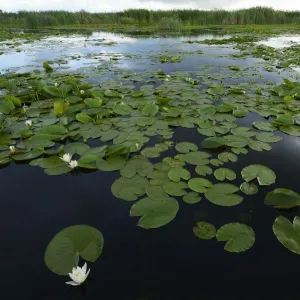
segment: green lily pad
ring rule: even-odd
[[[256,178],[257,178],[258,181],[260,185],[264,186],[269,185],[275,183],[276,177],[275,173],[270,169],[266,166],[257,164],[258,165],[250,165],[244,168],[241,173],[243,178],[246,182],[249,182]]]
[[[78,160],[78,166],[82,168],[89,169],[97,169],[97,162],[101,156],[99,156],[99,154],[88,153],[84,155]]]
[[[168,172],[168,176],[172,181],[176,182],[180,182],[181,179],[188,180],[190,179],[191,175],[189,171],[181,167],[177,167],[173,168],[170,168],[172,169]]]
[[[277,126],[272,123],[268,122],[259,121],[255,121],[254,123],[253,121],[253,126],[258,129],[261,130],[271,132],[278,130]]]
[[[229,223],[224,225],[218,230],[216,235],[217,241],[226,241],[224,249],[229,252],[233,252],[238,253],[243,252],[249,249],[254,245],[255,239],[255,234],[252,228],[244,224],[236,223]]]
[[[273,224],[273,231],[276,237],[282,245],[294,253],[299,254],[300,254],[300,219],[297,215],[293,220],[293,224],[286,218],[282,216],[278,216],[275,220]]]
[[[191,192],[187,193],[187,194],[183,196],[183,201],[189,204],[194,204],[200,202],[202,198],[200,197],[198,193],[194,192]]]
[[[146,147],[148,148],[144,148],[141,152],[141,154],[145,157],[150,158],[154,158],[159,157],[161,152],[156,148],[154,147]]]
[[[136,156],[129,160],[124,167],[120,172],[123,177],[130,178],[134,177],[137,174],[144,177],[149,175],[153,171],[153,167],[152,163],[150,163],[148,159],[147,159],[142,156]]]
[[[239,196],[240,195],[234,194],[240,189],[236,186],[231,184],[219,183],[212,186],[214,187],[210,189],[205,193],[205,197],[211,202],[217,205],[224,206],[234,206],[239,204],[243,201],[243,197]]]
[[[231,181],[232,181],[236,179],[236,173],[234,171],[227,168],[220,168],[216,170],[215,169],[214,174],[215,178],[220,181],[225,181],[223,180],[227,179]]]
[[[201,239],[208,240],[214,238],[216,235],[216,229],[214,225],[206,222],[201,221],[203,222],[198,222],[197,221],[196,226],[193,227],[193,231],[196,236]]]
[[[183,153],[185,154],[190,152],[191,151],[196,151],[198,150],[198,146],[192,143],[186,142],[182,142],[177,144],[176,145],[175,147],[178,152]]]
[[[218,159],[212,159],[210,160],[210,164],[212,164],[214,166],[218,167],[224,164],[224,162]]]
[[[253,183],[252,183],[245,182],[240,185],[240,189],[244,194],[249,195],[253,195],[257,193],[258,191],[258,187]]]
[[[60,275],[67,275],[71,272],[73,267],[76,267],[80,256],[85,260],[90,262],[94,262],[98,259],[102,252],[104,242],[102,234],[97,229],[87,225],[74,225],[76,226],[71,226],[64,229],[54,236],[48,245],[44,257],[46,266],[54,273]]]
[[[124,157],[120,156],[110,156],[105,159],[99,158],[96,163],[97,168],[102,171],[116,171],[121,169],[125,166],[126,162],[126,160]]]
[[[155,116],[157,113],[159,109],[159,106],[154,104],[147,104],[149,105],[145,105],[142,110],[142,115],[145,116]]]
[[[296,125],[291,125],[289,126],[280,126],[280,131],[282,131],[282,132],[292,136],[296,136],[299,137],[300,135],[300,126]]]
[[[42,155],[43,153],[44,152],[38,149],[36,149],[32,150],[32,151],[20,154],[17,154],[12,156],[13,160],[18,161],[24,161],[34,159]]]
[[[205,152],[198,151],[196,152],[190,152],[184,155],[183,158],[185,162],[194,165],[207,165],[209,162],[208,158],[212,156],[209,153]]]
[[[189,188],[194,191],[200,193],[205,193],[207,190],[207,188],[212,188],[213,186],[213,184],[208,180],[204,178],[192,178],[188,183]]]
[[[88,98],[84,100],[85,104],[89,107],[94,108],[98,108],[102,106],[102,102],[103,102],[101,99],[97,98]]]
[[[274,135],[273,133],[267,132],[261,132],[256,135],[256,138],[260,141],[268,143],[275,143],[280,141],[282,137]]]
[[[113,107],[113,110],[116,114],[121,115],[128,115],[132,113],[132,109],[129,105],[122,103],[120,104],[118,104]]]
[[[64,153],[67,153],[73,155],[75,154],[82,155],[84,154],[90,150],[90,148],[87,144],[81,143],[70,143],[64,147]]]
[[[265,204],[274,206],[276,208],[283,209],[287,209],[299,206],[300,204],[300,195],[297,193],[291,190],[283,188],[278,188],[268,193],[264,201]]]
[[[148,180],[138,175],[135,175],[135,176],[131,178],[127,178],[121,177],[114,182],[111,187],[112,194],[116,197],[123,200],[130,201],[134,201],[138,199],[138,198],[146,193],[146,188],[148,185]]]
[[[224,153],[220,153],[218,156],[218,159],[226,163],[229,161],[234,162],[235,162],[239,159],[238,158],[234,153],[226,152],[222,152]]]
[[[140,221],[139,219],[138,226],[147,229],[154,228],[158,228],[163,226],[171,222],[175,218],[179,208],[178,202],[174,198],[170,198],[167,200],[158,201],[148,198],[144,198],[139,201],[132,206],[130,212],[130,216],[141,216]]]
[[[72,170],[66,162],[64,165],[61,165],[57,167],[53,168],[54,167],[48,168],[46,168],[44,172],[48,175],[53,176],[57,176],[65,174],[70,173]]]
[[[212,168],[208,166],[204,165],[205,166],[198,166],[195,168],[195,172],[199,175],[202,176],[211,175],[213,172]]]
[[[182,182],[168,182],[164,184],[163,183],[163,187],[165,191],[165,192],[172,196],[184,196],[186,193],[185,189],[189,187],[188,186],[186,183]]]
[[[205,149],[213,149],[217,148],[222,147],[225,145],[226,145],[226,140],[224,138],[218,137],[210,137],[205,139],[201,142],[200,146]]]
[[[146,190],[147,196],[153,200],[157,201],[168,200],[170,198],[166,192],[164,190],[162,186],[156,185],[148,185],[147,189]]]

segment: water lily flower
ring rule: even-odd
[[[166,77],[165,81],[169,81],[168,77],[167,79]]]
[[[32,120],[26,120],[25,123],[28,127],[31,127],[32,125]]]
[[[80,94],[84,94],[84,90],[80,90]]]
[[[170,75],[166,75],[167,79],[168,78],[172,77]]]
[[[69,167],[73,169],[77,167],[78,167],[78,162],[75,160],[71,160],[69,163]]]
[[[23,112],[25,113],[28,107],[28,106],[24,104],[22,108],[23,108]]]
[[[87,272],[87,265],[86,262],[82,268],[77,266],[77,268],[73,268],[72,271],[72,273],[69,273],[69,277],[73,280],[65,283],[73,286],[77,286],[80,285],[85,281],[88,276],[90,272],[90,268]]]
[[[11,152],[11,153],[15,153],[15,147],[14,146],[10,146],[9,148]]]
[[[58,87],[59,84],[58,83],[54,83],[54,86],[57,87]]]
[[[62,160],[67,163],[71,163],[70,162],[72,158],[72,154],[71,156],[68,152],[67,154],[65,154],[61,157],[59,158]]]

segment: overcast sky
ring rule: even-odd
[[[73,11],[77,11],[82,9],[93,12],[114,11],[118,11],[129,8],[165,9],[182,8],[214,9],[215,8],[231,9],[246,8],[256,6],[268,6],[276,9],[295,10],[300,10],[300,0],[149,0],[72,0],[0,0],[0,9],[7,11],[30,10],[60,10],[60,9]]]

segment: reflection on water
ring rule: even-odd
[[[257,44],[261,44],[267,46],[280,49],[283,48],[292,46],[296,45],[300,45],[300,36],[281,36],[279,37],[273,37],[266,40],[259,41]]]

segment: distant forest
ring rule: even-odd
[[[143,9],[130,9],[122,12],[108,13],[91,13],[83,11],[76,12],[58,11],[42,11],[38,12],[32,11],[20,11],[15,13],[11,13],[0,11],[0,24],[13,25],[22,25],[30,27],[69,25],[90,24],[109,24],[132,25],[154,25],[166,18],[176,20],[186,26],[204,25],[263,24],[300,24],[300,11],[281,11],[266,7],[253,7],[255,8],[228,11],[230,10],[179,10],[155,11]]]

